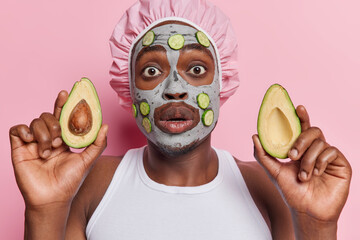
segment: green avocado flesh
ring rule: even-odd
[[[293,104],[286,90],[280,84],[273,84],[267,91],[263,99],[258,116],[257,129],[260,141],[263,147],[268,154],[274,157],[284,159],[288,157],[288,152],[300,134],[301,132],[301,127],[300,122]]]
[[[102,116],[100,102],[95,88],[91,81],[86,78],[82,78],[81,80],[75,83],[71,91],[65,104],[62,109],[59,122],[61,127],[62,137],[63,141],[69,146],[75,148],[82,148],[87,146],[94,142],[102,124]]]

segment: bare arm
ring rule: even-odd
[[[337,222],[348,195],[352,172],[350,164],[341,152],[335,147],[331,146],[327,143],[321,130],[316,127],[311,127],[308,114],[303,106],[299,106],[296,110],[301,122],[302,132],[289,152],[290,162],[283,163],[267,154],[262,147],[257,136],[253,136],[255,151],[255,157],[264,168],[275,183],[290,209],[292,216],[295,233],[297,239],[336,239],[337,226]]]
[[[64,239],[66,224],[72,201],[86,175],[95,161],[106,147],[106,140],[107,126],[103,125],[95,142],[88,147],[81,153],[74,153],[61,141],[61,129],[58,121],[62,107],[66,101],[68,94],[64,91],[60,92],[56,101],[53,114],[49,113],[44,113],[38,118],[33,120],[29,127],[23,124],[12,127],[9,132],[10,138],[12,159],[16,180],[24,199],[26,208],[25,215],[25,239]]]
[[[290,211],[280,194],[276,187],[270,180],[263,168],[256,162],[242,162],[237,159],[237,163],[241,171],[248,188],[253,199],[255,203],[260,211],[268,226],[271,232],[273,239],[280,240],[290,240],[295,238],[291,215]]]

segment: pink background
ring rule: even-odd
[[[282,84],[288,91],[295,105],[302,104],[306,106],[313,124],[320,127],[324,132],[329,143],[338,147],[347,157],[353,168],[353,177],[350,195],[339,221],[339,239],[360,239],[358,219],[360,211],[360,179],[359,175],[360,163],[359,145],[360,75],[360,3],[356,0],[315,0],[309,1],[279,0],[275,1],[261,0],[246,1],[213,0],[230,18],[237,34],[240,47],[240,59],[239,64],[241,83],[239,90],[223,107],[218,125],[213,134],[213,145],[227,150],[242,160],[253,160],[253,150],[251,135],[256,132],[256,123],[259,106],[266,89],[274,82]],[[16,184],[11,164],[8,130],[12,125],[23,123],[28,124],[43,111],[52,111],[54,99],[61,89],[70,90],[74,82],[87,75],[96,85],[103,109],[104,121],[110,125],[108,144],[105,154],[122,155],[127,149],[145,144],[145,139],[137,129],[131,115],[121,109],[117,103],[115,92],[110,88],[108,70],[111,63],[108,40],[114,26],[124,12],[133,2],[128,0],[104,0],[54,1],[36,0],[30,1],[2,0],[0,8],[0,78],[1,82],[0,107],[0,144],[1,148],[0,175],[0,239],[21,239],[23,234],[23,217],[24,205]]]

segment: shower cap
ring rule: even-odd
[[[119,104],[128,110],[131,106],[132,102],[131,97],[129,80],[130,79],[130,60],[132,47],[146,32],[157,24],[164,21],[171,20],[176,20],[184,22],[205,33],[213,44],[216,51],[221,79],[220,84],[221,86],[220,99],[221,106],[230,96],[234,94],[239,84],[238,68],[237,63],[237,40],[229,19],[215,6],[205,0],[139,0],[126,11],[115,27],[110,40],[110,48],[113,60],[110,70],[111,79],[110,84],[117,93],[119,98]]]

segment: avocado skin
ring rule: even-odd
[[[257,123],[257,129],[260,142],[264,149],[270,156],[275,157],[281,159],[285,159],[289,156],[287,151],[283,153],[278,152],[266,143],[266,139],[265,134],[261,128],[263,120],[264,122],[267,119],[262,119],[263,115],[264,106],[268,104],[269,99],[271,91],[277,88],[281,90],[288,105],[291,110],[286,115],[288,120],[290,116],[291,126],[295,129],[292,129],[292,133],[294,137],[292,139],[291,143],[286,146],[289,150],[293,143],[301,133],[301,125],[300,120],[297,115],[296,110],[294,106],[286,89],[279,84],[275,83],[269,87],[265,94],[261,104],[258,116]]]
[[[88,146],[94,142],[101,127],[102,123],[102,118],[101,107],[99,99],[95,88],[92,82],[87,78],[83,77],[80,81],[76,82],[73,86],[70,92],[67,100],[62,109],[59,120],[61,128],[61,132],[63,141],[70,147],[80,149]],[[93,118],[92,126],[90,131],[86,134],[82,136],[77,136],[71,133],[69,127],[68,120],[69,122],[69,117],[73,109],[82,98],[86,100],[91,110]]]

